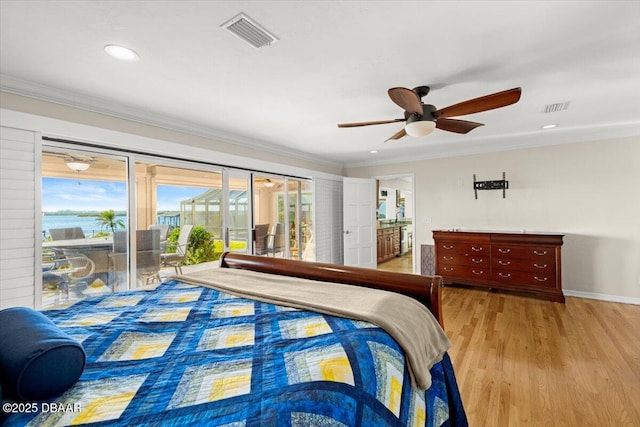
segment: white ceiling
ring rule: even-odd
[[[1,88],[7,91],[41,98],[242,144],[289,152],[302,157],[346,165],[358,165],[596,139],[640,135],[640,1],[412,1],[1,1]],[[402,118],[402,111],[387,96],[388,87],[430,85],[433,91],[422,100],[441,108],[464,100],[522,86],[522,98],[516,105],[459,118],[487,124],[464,135],[437,130],[423,138],[406,137],[394,142],[383,142],[403,127],[401,123],[338,130],[337,123]],[[223,29],[222,24],[242,11],[280,39],[272,46],[255,49]],[[120,62],[104,54],[105,44],[124,44],[141,55],[138,62]],[[568,110],[544,114],[544,105],[570,101]],[[559,125],[554,130],[541,130],[541,126],[552,122]]]

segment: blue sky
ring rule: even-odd
[[[42,206],[44,212],[53,212],[61,210],[100,211],[111,209],[118,211],[126,211],[126,186],[123,182],[105,181],[94,181],[73,179],[51,178],[42,178]],[[161,185],[158,189],[158,211],[179,210],[180,201],[207,191],[203,188],[169,186]]]

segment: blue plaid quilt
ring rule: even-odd
[[[61,425],[160,426],[206,425],[217,426],[420,426],[467,425],[449,356],[431,368],[432,385],[426,392],[412,387],[402,349],[389,335],[373,324],[239,298],[214,289],[193,286],[174,280],[162,284],[154,291],[123,292],[84,300],[66,310],[44,312],[61,328],[82,343],[87,355],[87,364],[80,381],[57,399],[39,404],[37,412],[12,414],[5,422],[7,426],[57,426]]]

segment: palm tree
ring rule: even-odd
[[[102,228],[107,227],[111,228],[112,234],[116,228],[125,228],[125,222],[121,219],[117,219],[115,211],[112,209],[100,212],[96,221],[99,222]]]

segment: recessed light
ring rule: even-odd
[[[378,150],[370,150],[369,152],[370,154],[374,154],[378,153]]]
[[[111,56],[117,59],[128,61],[135,61],[139,59],[138,54],[134,51],[128,48],[122,46],[116,45],[111,45],[111,44],[104,47],[105,52]]]
[[[557,125],[555,124],[548,124],[541,127],[544,129],[551,129],[557,127]]]

